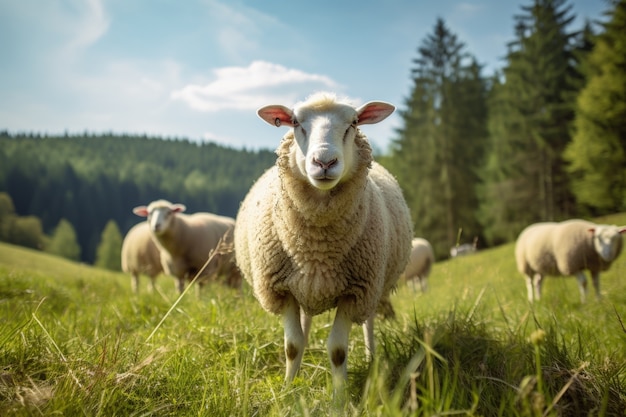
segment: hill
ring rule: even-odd
[[[6,321],[0,328],[0,413],[4,415],[193,415],[239,416],[262,415],[327,415],[333,410],[325,345],[332,313],[316,316],[301,372],[292,386],[283,387],[284,363],[281,320],[262,311],[246,285],[242,294],[214,284],[198,297],[188,292],[177,305],[173,279],[159,277],[160,294],[146,294],[147,280],[143,280],[140,296],[130,294],[129,277],[37,252],[0,243],[0,312]],[[376,333],[378,351],[372,364],[365,363],[363,339],[357,326],[353,327],[348,362],[350,402],[343,415],[476,415],[537,416],[541,415],[606,416],[621,415],[626,407],[626,259],[624,253],[601,279],[604,299],[581,304],[574,278],[547,280],[542,301],[529,306],[523,280],[515,268],[512,243],[471,255],[436,263],[431,276],[429,293],[422,294],[401,283],[392,300],[399,317],[394,321],[378,322]],[[606,220],[626,224],[624,213]]]

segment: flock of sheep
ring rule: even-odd
[[[337,310],[326,346],[336,387],[345,383],[349,333],[353,323],[362,324],[368,356],[374,353],[374,318],[383,308],[392,311],[388,296],[402,275],[425,291],[430,270],[435,260],[431,246],[425,239],[413,238],[412,221],[400,188],[394,177],[373,159],[370,144],[358,126],[381,122],[394,111],[393,105],[382,102],[372,102],[356,107],[329,93],[318,93],[291,109],[281,105],[265,106],[257,114],[270,125],[289,127],[278,148],[276,163],[257,180],[243,201],[236,219],[206,213],[184,214],[185,206],[161,200],[133,209],[134,213],[148,219],[130,229],[122,245],[122,269],[131,275],[133,291],[137,291],[139,274],[149,275],[153,289],[156,276],[163,272],[176,278],[179,292],[196,276],[200,285],[218,278],[229,287],[241,288],[242,275],[252,288],[256,299],[266,311],[283,316],[286,380],[291,381],[298,372],[313,317],[332,308]],[[590,270],[597,297],[599,293],[599,272],[607,269],[620,253],[625,227],[598,225],[580,220],[558,223],[541,223],[530,226],[519,235],[515,252],[518,269],[525,277],[530,301],[540,298],[543,278],[549,275],[576,275],[583,300],[587,295],[584,269]],[[455,255],[477,250],[474,242],[473,248],[457,249]]]

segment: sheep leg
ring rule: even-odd
[[[578,273],[577,272],[576,277],[578,284],[580,295],[581,303],[585,303],[586,302],[587,290],[587,279],[584,273],[582,271]],[[594,279],[594,287],[596,283]]]
[[[375,314],[374,314],[365,321],[362,325],[366,350],[366,357],[369,362],[372,359],[375,351],[374,328],[374,320]]]
[[[149,293],[151,294],[155,292],[156,282],[156,276],[150,276],[150,285],[148,288]]]
[[[303,333],[304,337],[304,346],[306,347],[308,344],[308,340],[311,326],[312,322],[312,316],[311,316],[307,314],[301,308],[300,315],[300,320]]]
[[[132,273],[131,276],[131,286],[132,292],[136,294],[138,293],[139,285],[139,275],[134,273]]]
[[[292,382],[300,367],[305,346],[305,336],[303,332],[300,320],[300,308],[294,297],[289,297],[284,311],[282,316],[284,329],[284,346],[286,358],[286,373],[285,378],[286,382]]]
[[[536,300],[540,300],[541,298],[541,289],[543,281],[544,278],[542,274],[538,273],[535,273],[532,279],[532,285],[534,289],[534,299]]]
[[[352,323],[345,310],[341,301],[338,305],[334,321],[327,343],[327,349],[330,360],[334,386],[337,388],[343,386],[347,378],[347,358],[349,335],[351,329]]]
[[[602,297],[600,290],[599,272],[592,272],[591,275],[596,297],[599,301]]]
[[[527,289],[527,295],[528,301],[532,303],[534,300],[534,291],[533,276],[526,273],[525,277],[525,281]]]

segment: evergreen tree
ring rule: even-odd
[[[106,225],[102,233],[99,245],[97,246],[95,265],[99,267],[117,271],[121,270],[121,258],[122,236],[118,227],[114,220],[109,220]]]
[[[486,135],[486,84],[480,73],[481,69],[474,59],[464,51],[465,46],[446,26],[443,20],[438,19],[433,33],[426,38],[418,50],[419,56],[413,61],[416,65],[413,71],[413,88],[406,102],[406,110],[401,112],[404,124],[392,146],[392,153],[388,161],[389,168],[397,177],[403,189],[413,218],[415,234],[427,238],[432,244],[438,258],[446,256],[450,247],[457,242],[459,230],[463,230],[465,240],[469,241],[480,232],[480,226],[476,218],[477,207],[476,186],[479,180],[477,171],[482,162]]]
[[[4,192],[0,192],[0,241],[9,241],[11,234],[16,215],[15,214],[15,209],[10,195]]]
[[[523,227],[530,223],[542,220],[554,220],[571,216],[573,211],[573,201],[562,155],[564,148],[570,140],[569,131],[573,117],[572,92],[578,90],[573,80],[576,73],[574,49],[575,33],[567,33],[566,28],[575,17],[569,14],[571,6],[564,6],[565,0],[534,0],[531,6],[522,6],[523,14],[516,17],[516,41],[510,44],[503,82],[495,85],[490,100],[490,152],[484,175],[483,200],[481,210],[481,218],[486,227],[485,232],[492,244],[513,239]]]
[[[626,210],[626,175],[624,170],[626,166],[626,0],[622,0],[616,3],[603,33],[599,35],[592,51],[588,56],[587,68],[587,84],[578,96],[573,141],[567,148],[565,156],[570,163],[569,170],[572,175],[573,190],[578,202],[589,207],[597,214]]]
[[[61,219],[56,227],[46,248],[46,252],[72,260],[77,261],[80,259],[80,255],[81,249],[77,241],[77,237],[74,228],[70,222],[65,219]]]

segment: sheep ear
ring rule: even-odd
[[[624,227],[620,227],[619,230],[618,230],[620,234],[622,234],[626,233],[626,226],[622,226]]]
[[[587,229],[588,231],[589,232],[593,235],[595,231],[595,228],[592,227],[592,228]]]
[[[261,108],[257,110],[258,116],[269,124],[279,127],[282,125],[285,125],[291,127],[295,125],[293,121],[294,116],[292,111],[288,108],[284,106],[280,105],[270,105]]]
[[[369,102],[365,104],[357,109],[358,121],[358,125],[367,124],[374,124],[379,122],[383,120],[393,113],[396,107],[389,103],[375,101],[377,102]]]
[[[172,212],[176,212],[176,213],[180,212],[184,212],[186,210],[186,206],[183,204],[173,204],[171,207]]]
[[[138,206],[134,208],[133,209],[133,213],[141,217],[147,217],[149,213],[148,212],[147,206]]]

